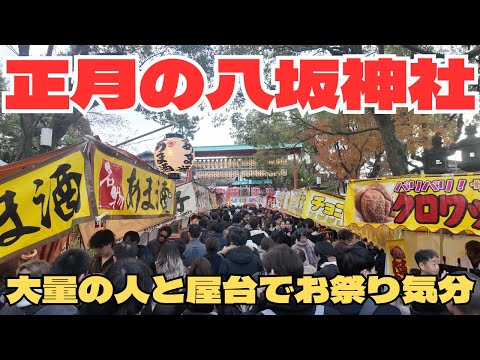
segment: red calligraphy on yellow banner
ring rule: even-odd
[[[391,273],[397,280],[401,281],[409,272],[410,266],[409,266],[406,254],[407,253],[405,239],[398,239],[396,240],[387,240],[387,254],[389,261],[389,265],[391,269]]]

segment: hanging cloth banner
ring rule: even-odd
[[[209,198],[212,210],[213,209],[217,209],[219,208],[219,204],[217,202],[217,198],[216,193],[212,192],[209,191]]]
[[[175,198],[176,198],[177,209],[176,209],[179,214],[189,211],[194,214],[198,213],[197,208],[197,202],[195,196],[195,192],[194,187],[192,182],[188,182],[188,183],[181,185],[176,188],[176,194]]]
[[[209,192],[208,188],[202,186],[197,184],[193,184],[194,190],[195,191],[196,203],[197,211],[201,213],[208,213],[212,208],[212,206],[210,202]]]
[[[388,263],[386,268],[388,269],[388,274],[386,270],[386,275],[394,276],[397,280],[402,281],[407,274],[409,274],[410,269],[410,265],[407,259],[407,249],[405,239],[396,239],[394,240],[387,240],[386,242],[387,246],[386,255]]]
[[[454,234],[462,233],[480,235],[480,174],[469,174],[429,175],[385,178],[374,180],[352,180],[348,187],[345,203],[344,225],[356,224],[361,227],[367,225],[377,228],[383,225],[393,229],[404,229],[436,232],[444,228]]]

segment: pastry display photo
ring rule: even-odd
[[[356,220],[361,222],[372,223],[386,223],[393,222],[394,218],[393,210],[391,210],[392,204],[392,198],[387,189],[382,183],[374,183],[355,191],[354,199],[356,211]]]
[[[405,252],[404,251],[400,246],[396,245],[390,248],[390,254],[394,260],[402,260],[406,258]]]

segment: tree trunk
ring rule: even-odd
[[[33,138],[34,129],[39,118],[38,114],[19,114],[20,118],[20,125],[22,133],[20,139],[20,145],[17,153],[15,159],[16,161],[27,158],[32,156]],[[18,45],[19,55],[22,56],[29,56],[30,45]]]
[[[60,141],[68,131],[71,126],[78,128],[80,134],[84,134],[93,135],[89,122],[82,115],[78,110],[74,109],[72,114],[55,114],[50,124],[53,131],[52,140],[52,150],[58,147]]]
[[[29,56],[30,45],[18,45],[19,55],[20,56]]]
[[[52,149],[55,149],[58,145],[60,141],[67,132],[71,125],[75,125],[80,127],[84,130],[86,134],[92,134],[90,125],[86,119],[84,119],[81,113],[74,109],[73,114],[54,114],[51,124],[53,130],[52,145]],[[19,114],[22,133],[20,140],[19,150],[16,155],[15,160],[25,159],[34,155],[32,150],[33,144],[34,131],[42,115],[40,114]],[[90,49],[90,45],[77,45],[73,47],[73,54],[88,54]],[[19,53],[20,56],[29,56],[30,45],[18,45]],[[47,56],[51,56],[53,52],[54,46],[50,44],[47,51]]]
[[[383,141],[386,153],[387,161],[394,176],[404,175],[408,173],[408,168],[406,146],[397,137],[394,124],[391,115],[387,114],[375,114],[372,108],[370,110],[374,115],[375,120],[380,131]]]
[[[90,45],[73,45],[72,48],[71,55],[89,55],[90,51]]]
[[[65,135],[68,131],[71,126],[74,126],[80,128],[80,133],[84,134],[93,135],[89,122],[82,115],[78,110],[74,108],[72,114],[54,114],[51,124],[51,128],[53,129],[52,142],[52,149],[58,147],[60,141]],[[90,52],[90,45],[74,45],[71,49],[71,55],[88,55]],[[53,45],[51,50],[53,53]]]
[[[381,164],[383,153],[383,152],[380,153],[375,155],[375,158],[374,163],[370,172],[367,177],[368,178],[377,178],[380,174],[381,168]]]
[[[454,143],[456,143],[459,139],[462,134],[463,130],[464,122],[463,118],[463,114],[459,114],[457,118],[456,127],[456,131],[454,137]]]
[[[362,54],[363,52],[363,46],[361,45],[350,45],[351,53],[354,54]]]
[[[24,159],[32,156],[33,152],[33,142],[34,130],[37,124],[39,118],[39,114],[19,114],[20,118],[20,125],[22,133],[20,139],[20,145],[17,153],[15,159],[16,161]]]

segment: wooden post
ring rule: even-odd
[[[193,166],[187,171],[186,182],[190,182],[193,181]]]
[[[293,158],[294,172],[293,177],[294,185],[293,183],[294,189],[294,190],[298,189],[298,168],[296,156],[297,155],[293,154]]]
[[[440,231],[440,244],[439,256],[440,260],[443,260],[444,258],[444,254],[443,256],[444,250],[444,232],[442,228]],[[446,264],[446,261],[443,262]]]

